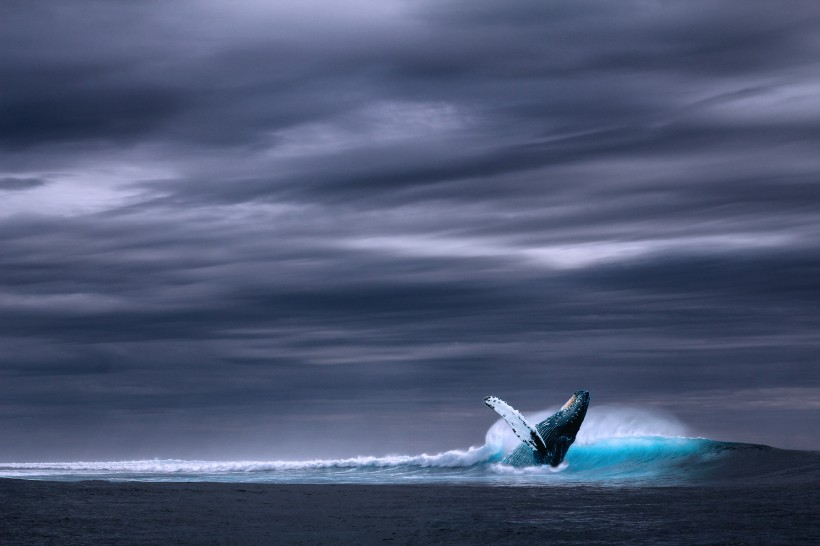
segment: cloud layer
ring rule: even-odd
[[[594,402],[657,407],[676,413],[698,434],[816,450],[820,383],[816,360],[820,346],[820,200],[819,6],[814,2],[686,2],[389,2],[116,3],[82,0],[74,2],[7,2],[0,12],[7,26],[0,37],[0,424],[0,458],[310,456],[441,449],[479,443],[492,419],[480,399],[494,393],[526,411],[553,405],[581,386],[591,390]]]

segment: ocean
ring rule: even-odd
[[[500,461],[519,442],[501,421],[490,427],[482,445],[430,454],[367,455],[338,459],[218,461],[157,459],[125,461],[5,462],[0,467],[0,542],[12,544],[146,544],[175,543],[192,544],[373,543],[426,544],[430,543],[669,544],[820,544],[820,452],[779,449],[775,447],[694,437],[675,419],[621,407],[591,410],[575,444],[560,467],[511,468]]]

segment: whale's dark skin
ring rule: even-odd
[[[558,412],[534,426],[544,441],[546,448],[543,452],[535,450],[524,442],[504,458],[502,462],[517,467],[543,465],[558,466],[563,461],[567,451],[574,441],[586,414],[589,402],[589,392],[584,390],[578,390]]]

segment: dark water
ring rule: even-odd
[[[819,544],[820,535],[818,484],[796,484],[725,485],[670,487],[642,486],[599,487],[579,485],[556,487],[533,486],[421,485],[359,485],[103,482],[56,482],[0,479],[0,544],[485,544]]]

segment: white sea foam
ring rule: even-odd
[[[403,466],[454,468],[471,466],[497,458],[500,454],[490,446],[485,445],[480,447],[472,447],[466,450],[453,450],[436,454],[372,456],[364,456],[342,459],[320,459],[297,461],[205,461],[168,459],[164,460],[156,459],[149,460],[36,463],[0,463],[0,473],[11,470],[89,472],[164,473],[179,473],[206,474],[232,472],[251,472],[361,468],[365,467],[378,468],[387,468]]]
[[[489,465],[490,470],[496,474],[520,477],[533,476],[538,476],[554,474],[562,472],[569,467],[568,462],[564,461],[556,467],[546,465],[522,467],[514,467],[506,464],[496,463]]]

